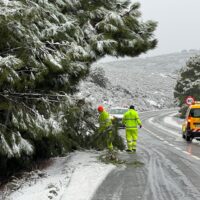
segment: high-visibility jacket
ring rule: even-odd
[[[138,115],[137,111],[136,111],[133,109],[129,109],[124,115],[122,121],[123,124],[125,125],[126,129],[137,129],[138,125],[142,125],[141,121]]]
[[[99,126],[100,124],[99,131],[101,132],[105,131],[108,127],[111,127],[112,123],[109,113],[104,110],[104,111],[100,113],[98,121],[99,121]]]

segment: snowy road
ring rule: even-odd
[[[200,142],[193,140],[191,144],[182,139],[180,121],[176,120],[174,116],[176,111],[170,110],[165,111],[151,112],[141,113],[140,116],[143,122],[143,127],[139,133],[138,149],[136,154],[129,154],[125,152],[119,154],[119,157],[128,161],[126,168],[120,167],[113,170],[107,177],[97,190],[92,200],[130,200],[134,199],[135,200],[139,199],[144,200],[200,200]],[[124,130],[121,130],[122,134],[124,134]]]
[[[174,117],[176,110],[161,110],[139,113],[143,123],[143,128],[139,130],[139,138],[138,142],[137,153],[133,154],[129,154],[126,152],[117,153],[119,158],[126,161],[126,164],[122,164],[118,166],[103,163],[98,159],[100,155],[106,152],[97,152],[93,150],[89,151],[77,151],[63,157],[52,158],[52,165],[42,171],[43,176],[38,176],[36,171],[27,180],[26,177],[21,181],[17,182],[20,188],[10,194],[2,191],[0,193],[0,199],[5,200],[50,200],[58,200],[127,200],[200,200],[200,142],[193,140],[191,144],[182,139],[181,132],[181,121]],[[125,135],[125,131],[121,129],[120,134]]]

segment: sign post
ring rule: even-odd
[[[195,102],[195,98],[192,96],[188,96],[185,98],[185,102],[188,106],[191,105]]]

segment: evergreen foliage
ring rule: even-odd
[[[94,111],[91,110],[90,105],[82,100],[77,100],[72,96],[77,90],[78,83],[88,75],[91,64],[106,55],[121,56],[136,56],[155,47],[157,42],[154,38],[153,33],[156,27],[156,23],[152,21],[142,22],[140,19],[139,4],[137,3],[130,5],[130,0],[114,0],[112,1],[104,0],[19,0],[5,1],[1,0],[0,5],[0,104],[0,155],[8,160],[14,158],[26,157],[30,159],[37,157],[43,157],[56,155],[80,146],[84,146],[84,140],[87,136],[87,133],[94,131],[93,121],[91,117]]]
[[[198,55],[193,57],[192,57],[188,60],[186,64],[180,71],[179,77],[176,84],[174,93],[174,97],[175,97],[179,107],[181,107],[181,108],[180,112],[182,117],[183,117],[187,109],[187,107],[188,106],[184,105],[185,101],[185,98],[188,96],[192,96],[196,99],[194,100],[200,101],[200,56]]]
[[[104,131],[106,132],[100,133],[92,134],[88,141],[87,142],[88,146],[94,148],[98,150],[102,150],[106,148],[107,149],[108,132]],[[124,150],[125,148],[124,142],[122,137],[118,134],[119,128],[119,123],[117,119],[113,119],[112,122],[112,138],[111,138],[114,149],[116,148],[120,150]]]
[[[105,70],[104,72],[103,68],[99,67],[96,68],[91,70],[90,73],[89,80],[94,83],[94,84],[99,86],[103,88],[106,88],[108,83],[109,83],[109,81],[107,77],[105,75]]]

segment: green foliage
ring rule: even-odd
[[[139,4],[133,4],[131,7],[129,1],[113,0],[115,1],[101,0],[90,1],[82,0],[57,0],[53,1],[47,0],[13,0],[13,1],[0,1],[1,12],[0,19],[0,125],[0,155],[6,158],[8,164],[10,159],[19,159],[19,163],[25,157],[28,159],[34,159],[40,157],[47,157],[61,154],[67,151],[81,147],[85,147],[90,134],[94,133],[94,113],[90,105],[82,100],[78,100],[73,96],[77,90],[78,83],[89,74],[91,64],[106,55],[123,56],[136,56],[149,50],[155,47],[157,42],[154,38],[153,33],[156,27],[156,23],[151,21],[144,22],[140,19]]]
[[[106,164],[112,164],[117,165],[117,166],[121,164],[125,164],[127,162],[118,158],[117,152],[106,152],[106,154],[100,156],[99,159],[100,161]]]
[[[87,147],[88,138],[93,134],[96,129],[95,122],[96,124],[97,120],[96,111],[93,110],[90,103],[86,102],[82,99],[76,101],[74,105],[72,105],[69,107],[64,109],[64,113],[65,117],[62,123],[63,125],[64,135],[72,141],[74,141],[73,148],[73,149],[77,149],[80,147]]]
[[[105,75],[105,70],[104,72],[103,68],[97,67],[99,68],[92,69],[90,73],[90,81],[96,84],[97,85],[98,85],[103,88],[106,88],[109,81],[107,77]]]
[[[197,56],[191,57],[183,68],[180,70],[179,77],[176,84],[174,92],[174,96],[176,100],[179,107],[181,107],[181,108],[180,112],[182,117],[184,116],[187,108],[187,106],[184,106],[186,96],[192,96],[194,97],[196,101],[200,101],[200,83],[199,79],[200,75],[200,57],[198,54]]]
[[[90,138],[88,142],[88,146],[99,150],[107,149],[107,140],[109,140],[108,132],[105,131],[104,133],[99,133],[97,129],[96,130],[92,136]],[[125,148],[124,142],[122,137],[120,136],[118,132],[119,132],[119,125],[117,120],[113,120],[112,123],[112,138],[111,138],[114,149],[124,150]]]
[[[179,117],[183,119],[184,119],[188,108],[189,107],[185,104],[184,104],[180,107],[179,112]]]
[[[14,173],[16,173],[20,171],[22,169],[27,168],[25,169],[30,170],[31,168],[32,157],[30,156],[25,155],[27,154],[22,154],[20,159],[17,157],[8,158],[7,156],[0,156],[0,181],[10,176]]]

